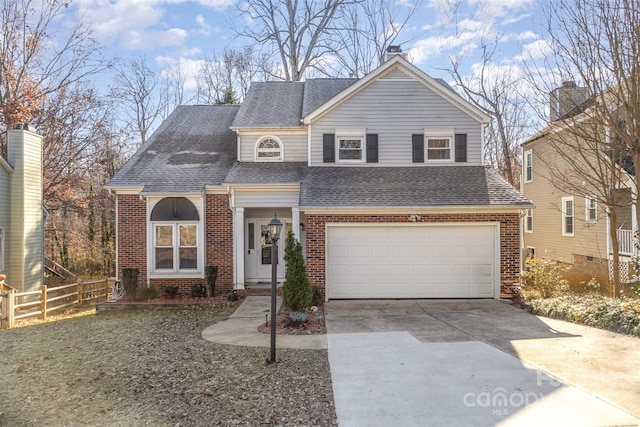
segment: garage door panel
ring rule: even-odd
[[[361,226],[327,226],[327,291],[329,298],[418,298],[493,297],[496,287],[496,227],[492,225],[426,225],[419,224],[408,226],[389,225]]]

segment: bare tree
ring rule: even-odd
[[[77,82],[98,71],[104,67],[89,27],[79,20],[72,24],[67,33],[56,30],[59,20],[65,12],[69,2],[60,0],[1,0],[0,5],[0,130],[4,131],[21,122],[34,122],[46,96]],[[0,142],[0,155],[4,150],[4,142]]]
[[[402,31],[413,16],[419,11],[423,1],[419,0],[411,3],[399,2],[392,0],[369,0],[362,2],[355,2],[344,8],[344,12],[337,18],[331,31],[333,56],[338,59],[339,72],[346,76],[359,78],[368,73],[384,61],[385,54],[390,45],[408,43],[410,39],[400,39]]]
[[[139,136],[139,145],[144,144],[154,125],[165,114],[167,99],[161,95],[167,91],[164,81],[146,65],[144,56],[139,56],[118,63],[116,67],[116,75],[111,87],[111,93],[114,98],[120,100],[122,104],[121,109],[128,127]]]
[[[337,14],[341,13],[344,7],[360,0],[326,0],[321,2],[309,0],[300,1],[296,0],[253,0],[249,2],[243,2],[239,9],[243,19],[248,23],[237,28],[236,32],[238,36],[251,40],[255,48],[259,46],[278,57],[281,64],[282,78],[287,81],[301,81],[308,69],[315,69],[322,72],[322,60],[324,56],[332,54],[333,50],[328,43],[328,31]]]

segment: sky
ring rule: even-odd
[[[240,18],[235,0],[75,0],[72,4],[72,13],[79,15],[92,26],[96,38],[107,56],[124,58],[143,55],[149,66],[159,71],[179,63],[187,70],[195,72],[201,59],[208,56],[214,51],[220,52],[224,47],[247,44],[246,40],[234,39],[233,22]],[[464,70],[468,75],[478,71],[477,62],[484,40],[499,36],[501,41],[495,66],[518,64],[525,57],[538,57],[545,54],[547,46],[542,34],[544,19],[543,10],[538,0],[423,0],[419,9],[402,32],[399,41],[413,63],[432,76],[448,79],[448,75],[442,70],[448,66],[447,59],[450,52],[465,53]],[[397,7],[401,10],[409,7],[411,0],[397,0]]]

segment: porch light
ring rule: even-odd
[[[276,345],[276,310],[277,288],[276,284],[277,276],[277,265],[278,255],[277,244],[280,234],[282,226],[282,222],[278,219],[276,214],[274,214],[274,218],[268,223],[271,240],[271,258],[272,272],[271,295],[271,324],[270,335],[271,341],[269,363],[275,363],[276,359],[276,353],[275,349]]]
[[[270,221],[268,225],[269,227],[271,240],[275,243],[279,238],[283,223],[278,219],[276,214],[274,214],[274,218]]]

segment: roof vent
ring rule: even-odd
[[[404,59],[408,59],[407,54],[407,52],[403,52],[400,45],[390,45],[388,47],[384,57],[385,62],[389,60],[395,56],[395,55],[399,55],[403,57]]]

